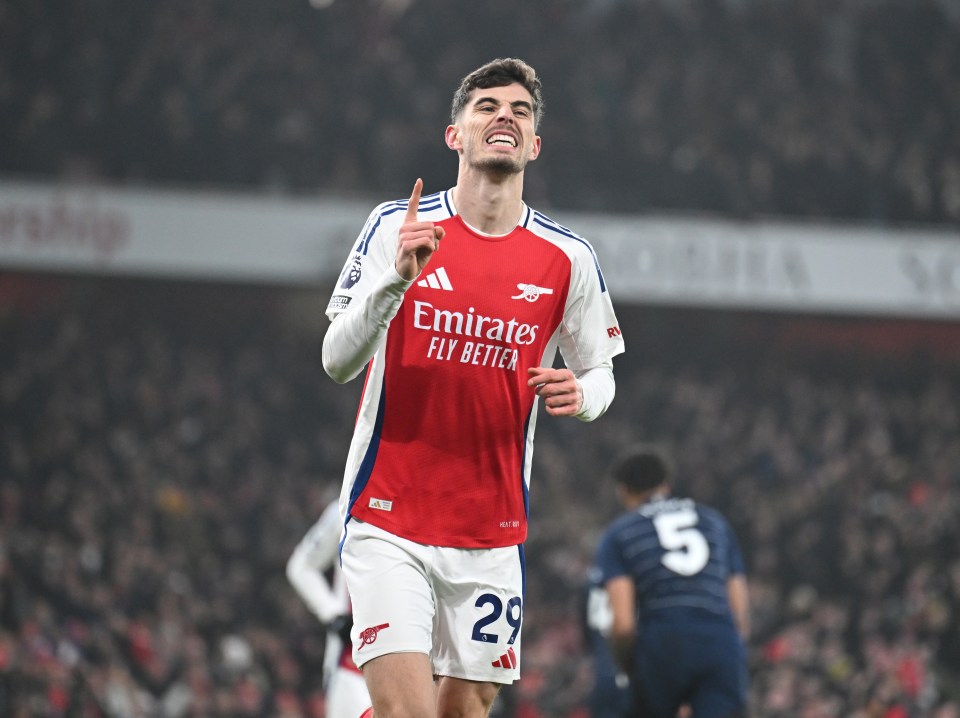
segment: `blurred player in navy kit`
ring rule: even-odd
[[[590,570],[584,587],[581,614],[584,639],[592,661],[593,673],[593,685],[588,696],[588,707],[590,718],[630,718],[634,715],[632,695],[628,676],[617,663],[610,648],[609,639],[613,618],[608,594],[600,581],[599,571],[595,567]]]
[[[608,592],[612,614],[611,647],[621,668],[630,676],[639,717],[674,718],[682,706],[688,706],[694,718],[738,718],[746,715],[748,681],[745,642],[749,629],[749,601],[743,560],[736,537],[725,518],[718,511],[687,498],[670,497],[671,469],[663,454],[650,447],[635,447],[617,459],[610,470],[626,512],[609,525],[598,546],[596,563],[601,583]]]

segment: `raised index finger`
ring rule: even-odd
[[[415,183],[412,193],[410,197],[405,219],[405,223],[417,222],[417,212],[420,200],[423,184],[422,179],[418,178]]]

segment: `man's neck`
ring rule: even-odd
[[[522,195],[523,181],[522,173],[494,179],[486,175],[473,175],[462,171],[453,190],[453,199],[457,212],[468,225],[484,233],[492,235],[504,235],[513,230],[520,220],[523,209]]]

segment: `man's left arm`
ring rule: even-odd
[[[529,376],[528,385],[535,388],[536,394],[544,398],[544,405],[548,414],[555,416],[574,416],[582,421],[589,422],[603,415],[615,396],[615,382],[613,372],[612,360],[607,359],[598,366],[576,372],[566,368],[535,367],[528,370]]]
[[[624,351],[624,343],[608,291],[592,248],[583,250],[572,256],[572,277],[559,338],[559,350],[567,368],[557,369],[538,367],[530,369],[529,385],[536,388],[537,395],[544,397],[545,410],[553,416],[574,416],[583,421],[592,421],[603,415],[615,396],[615,386],[612,358]]]

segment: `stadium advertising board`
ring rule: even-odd
[[[960,317],[960,232],[943,229],[877,229],[851,225],[797,224],[690,218],[665,218],[556,214],[555,220],[583,229],[603,260],[606,276],[616,301],[736,308],[951,318]],[[108,273],[220,280],[327,285],[334,278],[373,205],[359,200],[309,199],[19,183],[0,183],[0,267],[29,270]]]

